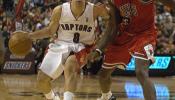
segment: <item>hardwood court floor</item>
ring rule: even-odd
[[[37,92],[36,85],[36,75],[10,75],[0,74],[0,100],[45,100],[42,95],[41,93]],[[142,90],[135,77],[126,77],[116,76],[118,77],[113,77],[113,82],[112,89],[113,93],[119,98],[116,100],[143,100]],[[97,76],[81,76],[80,78],[79,76],[78,86],[76,94],[75,100],[96,100],[96,98],[100,96],[100,91],[97,79]],[[161,77],[157,78],[151,78],[155,84],[157,93],[158,100],[175,100],[175,78],[171,77]],[[61,78],[56,80],[53,82],[53,86],[55,91],[59,91],[62,97],[63,92],[64,88],[63,87],[64,79],[62,76]]]

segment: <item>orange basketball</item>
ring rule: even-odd
[[[8,46],[9,44],[9,49],[11,52],[13,54],[17,56],[25,56],[31,51],[32,47],[32,41],[29,37],[27,32],[21,31],[17,31],[15,32],[14,32],[10,38],[9,42]]]

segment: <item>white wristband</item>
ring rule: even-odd
[[[95,51],[96,51],[101,55],[104,53],[99,49],[95,49]]]

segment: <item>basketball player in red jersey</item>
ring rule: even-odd
[[[115,100],[116,98],[112,96],[112,93],[110,89],[111,83],[111,74],[115,68],[116,66],[120,68],[125,68],[120,66],[123,65],[121,66],[128,64],[132,56],[133,57],[135,58],[136,76],[142,87],[144,95],[145,100],[156,100],[156,93],[155,88],[148,75],[149,67],[153,62],[154,64],[154,51],[156,43],[157,30],[156,29],[154,17],[155,17],[155,7],[154,2],[156,2],[156,0],[113,0],[113,2],[109,1],[109,5],[111,16],[111,20],[109,24],[110,24],[115,27],[107,28],[106,33],[110,33],[109,34],[105,34],[98,43],[97,42],[96,49],[92,52],[91,52],[89,56],[89,60],[92,62],[96,59],[104,52],[105,54],[104,62],[101,69],[100,74],[99,81],[102,92],[102,96],[97,100]],[[158,0],[165,4],[173,8],[174,7],[175,9],[175,0]],[[113,38],[113,41],[109,42],[111,38]],[[118,16],[117,18],[116,16],[117,14]],[[121,18],[119,18],[120,15]],[[117,19],[122,19],[120,20]]]

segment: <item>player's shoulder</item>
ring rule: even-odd
[[[58,10],[62,9],[62,5],[59,5],[55,7],[54,10]]]
[[[100,12],[108,9],[106,7],[105,4],[97,4],[99,5],[95,4],[94,7],[94,11],[96,12]]]
[[[106,19],[110,18],[109,17],[109,10],[105,4],[101,4],[99,5],[95,4],[97,5],[94,5],[94,9],[95,15],[94,13],[95,16],[93,17],[99,17],[100,16]]]
[[[56,6],[53,10],[53,12],[58,13],[59,11],[60,13],[62,9],[62,5],[60,5]]]

